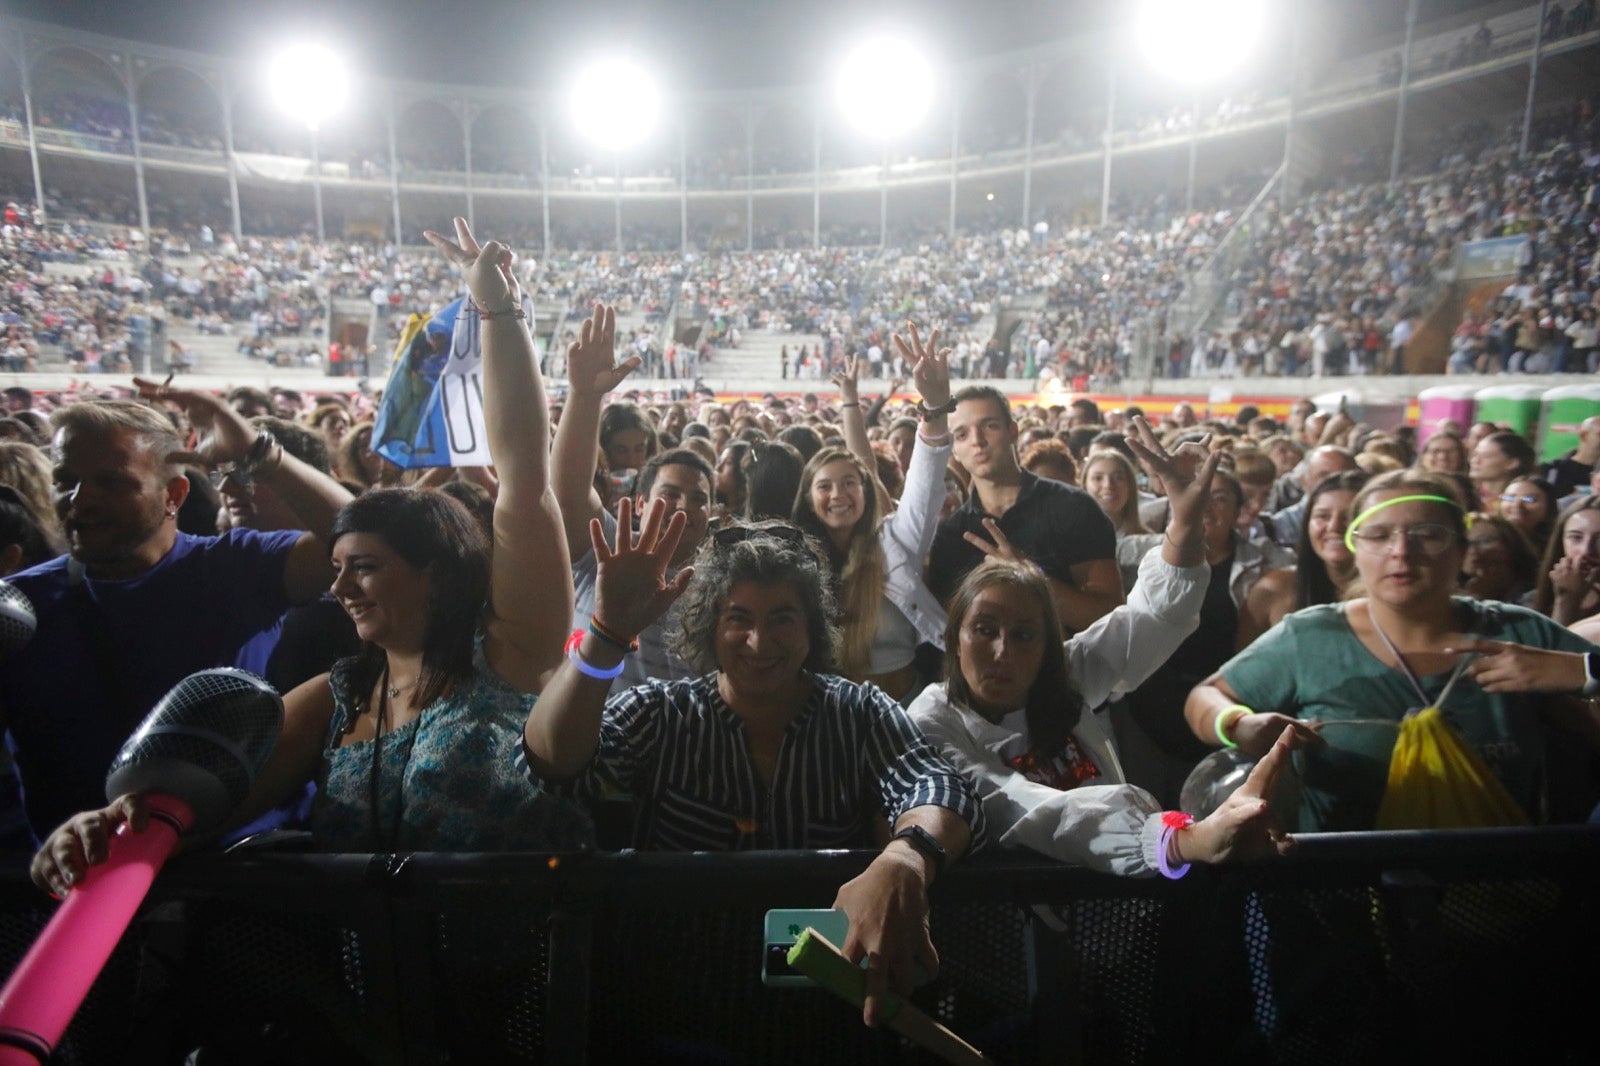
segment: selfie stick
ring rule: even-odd
[[[806,928],[789,951],[787,961],[792,968],[859,1008],[864,1004],[867,974],[847,959],[835,946],[813,928]],[[891,993],[885,996],[889,1006],[884,1016],[889,1027],[954,1066],[981,1066],[993,1063],[984,1054],[905,999]]]

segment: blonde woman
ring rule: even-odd
[[[925,643],[943,649],[944,611],[922,580],[923,561],[929,552],[946,494],[943,476],[952,445],[944,411],[950,396],[948,350],[937,350],[937,330],[925,345],[913,326],[909,343],[897,333],[895,343],[912,366],[923,415],[899,507],[885,516],[890,503],[864,459],[852,450],[827,447],[806,464],[794,510],[794,522],[826,547],[840,604],[842,632],[838,665],[840,675],[856,681],[872,681],[894,698],[908,703],[928,680],[916,668],[916,648]]]

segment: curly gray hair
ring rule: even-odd
[[[705,540],[694,561],[695,574],[680,603],[673,641],[675,652],[701,674],[717,669],[716,636],[719,619],[728,595],[736,585],[745,581],[767,586],[786,585],[793,587],[805,609],[809,650],[803,667],[813,672],[830,672],[834,665],[839,636],[836,605],[827,576],[826,558],[816,541],[787,523],[773,521],[723,527]]]

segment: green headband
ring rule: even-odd
[[[1408,502],[1420,501],[1437,502],[1449,505],[1464,512],[1466,528],[1471,529],[1471,518],[1456,500],[1438,495],[1418,494],[1401,496],[1375,504],[1362,512],[1350,522],[1344,540],[1346,547],[1353,555],[1356,551],[1354,535],[1360,524],[1377,512],[1392,505]]]

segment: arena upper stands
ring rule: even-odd
[[[962,65],[948,113],[873,160],[800,92],[689,94],[663,136],[612,164],[576,140],[540,95],[387,81],[367,96],[386,105],[331,125],[317,141],[274,120],[218,56],[185,53],[19,19],[0,23],[0,190],[5,190],[6,371],[76,376],[148,368],[234,380],[382,374],[402,314],[439,308],[455,294],[436,260],[418,247],[422,228],[444,228],[453,213],[528,250],[541,339],[558,353],[569,323],[595,300],[613,302],[651,377],[722,390],[824,379],[848,354],[872,355],[883,378],[896,376],[886,331],[907,316],[943,325],[965,376],[1004,379],[1018,389],[1149,390],[1205,377],[1314,379],[1336,375],[1586,371],[1594,333],[1582,310],[1595,296],[1594,4],[1585,2],[1540,21],[1540,4],[1491,4],[1417,25],[1409,41],[1289,27],[1272,63],[1183,104],[1139,88],[1135,71],[1084,73],[1099,38],[1085,36]],[[1496,288],[1458,278],[1463,245],[1522,238]]]

